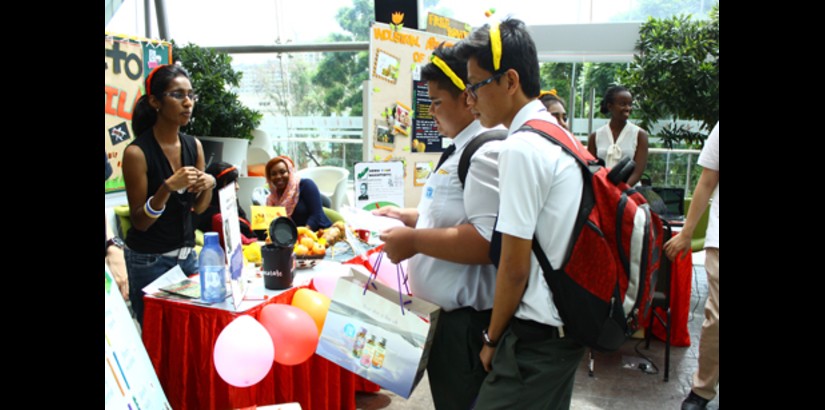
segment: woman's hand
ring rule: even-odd
[[[124,257],[123,250],[115,246],[109,246],[107,249],[106,261],[114,278],[124,300],[129,300],[129,288],[128,275]]]
[[[216,185],[216,179],[211,175],[205,172],[198,171],[198,176],[195,183],[190,186],[188,191],[196,194],[208,190],[212,190]]]
[[[173,192],[189,188],[198,181],[201,171],[192,166],[184,166],[175,171],[164,183],[169,190]]]

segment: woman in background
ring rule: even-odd
[[[539,100],[544,104],[548,112],[555,117],[561,126],[569,131],[569,128],[567,122],[567,115],[564,102],[561,98],[557,96],[555,89],[548,91],[542,91],[539,96]]]
[[[265,170],[270,189],[270,193],[267,199],[267,206],[284,206],[287,214],[297,226],[309,226],[313,231],[330,227],[332,223],[324,212],[320,192],[315,182],[307,178],[300,178],[295,171],[293,161],[287,156],[283,155],[271,159],[266,165]]]
[[[196,138],[180,133],[180,127],[189,123],[197,96],[194,92],[187,72],[181,67],[174,65],[163,65],[154,69],[145,80],[145,93],[138,101],[134,109],[132,127],[137,138],[124,150],[123,173],[132,225],[126,236],[126,247],[124,251],[129,280],[130,301],[138,321],[142,326],[143,312],[143,288],[177,264],[187,276],[197,273],[198,263],[193,249],[195,239],[193,213],[201,213],[208,207],[216,181],[214,177],[204,172],[205,162],[202,145]]]
[[[606,167],[611,168],[626,156],[632,158],[636,164],[633,172],[627,181],[630,186],[634,186],[639,182],[646,167],[648,156],[648,132],[628,121],[632,109],[633,97],[625,87],[615,86],[608,89],[601,102],[600,112],[605,115],[609,113],[610,117],[609,123],[601,127],[589,136],[588,143],[588,151],[596,157],[604,161]]]

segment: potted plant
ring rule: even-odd
[[[235,93],[231,92],[229,86],[238,87],[243,73],[234,71],[231,65],[232,58],[228,54],[219,52],[190,43],[182,47],[173,49],[175,60],[179,60],[184,68],[189,72],[192,85],[199,98],[188,125],[182,128],[183,132],[197,136],[208,136],[245,139],[250,141],[253,137],[251,132],[261,123],[262,113],[243,106]]]

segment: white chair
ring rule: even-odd
[[[251,206],[253,203],[253,191],[257,188],[265,188],[268,196],[268,185],[265,177],[239,177],[238,180],[239,186],[239,190],[237,194],[238,200],[241,207],[247,215],[251,217]],[[266,195],[264,195],[262,205],[266,205]]]
[[[247,165],[266,164],[272,157],[267,151],[262,148],[258,147],[249,147],[247,154]]]
[[[299,176],[303,178],[308,178],[314,181],[322,194],[330,198],[332,210],[338,211],[342,205],[348,204],[346,193],[349,171],[344,168],[328,166],[318,166],[320,167],[306,168],[298,171]]]

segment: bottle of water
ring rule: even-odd
[[[199,266],[201,289],[201,299],[208,303],[218,303],[223,301],[226,296],[226,270],[225,255],[219,243],[219,236],[217,232],[209,232],[204,234],[204,245],[199,256]]]

